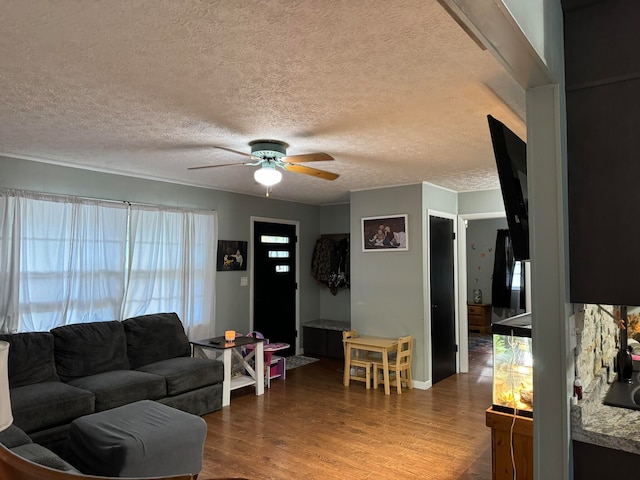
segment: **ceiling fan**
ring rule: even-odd
[[[241,165],[260,166],[254,173],[254,177],[257,182],[269,187],[280,182],[282,175],[278,168],[291,172],[304,174],[331,181],[336,179],[340,175],[330,172],[305,166],[299,163],[318,161],[331,161],[335,159],[326,153],[316,153],[286,156],[286,150],[289,145],[285,142],[274,140],[256,140],[249,143],[251,154],[220,146],[213,146],[216,148],[251,158],[251,161],[240,163],[232,163],[216,165],[209,165],[187,168],[191,170]]]

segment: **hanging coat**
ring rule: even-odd
[[[311,272],[314,279],[318,282],[326,284],[329,280],[331,274],[331,270],[335,247],[334,243],[331,239],[322,237],[317,240],[314,250],[312,258]]]

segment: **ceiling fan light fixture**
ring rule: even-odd
[[[271,186],[276,184],[280,182],[282,178],[282,173],[276,169],[274,165],[265,161],[259,169],[255,170],[254,175],[254,179],[259,183],[266,186]]]

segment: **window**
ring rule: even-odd
[[[126,204],[116,203],[101,205],[91,202],[67,202],[55,197],[39,197],[35,198],[14,198],[16,211],[15,215],[16,227],[13,233],[14,246],[17,250],[13,266],[18,272],[17,278],[6,280],[10,283],[18,281],[18,302],[17,309],[18,331],[45,331],[64,324],[116,319],[120,317],[125,278],[123,270],[126,256],[127,210]],[[3,232],[10,226],[4,224]]]
[[[275,268],[276,273],[286,273],[290,271],[290,266],[288,265],[276,265]]]
[[[288,258],[289,256],[289,252],[287,251],[268,251],[268,257],[271,258]]]
[[[524,273],[523,268],[524,270],[523,262],[519,261],[516,261],[514,267],[512,279],[511,289],[517,291],[521,290],[522,281],[522,277]]]
[[[5,190],[0,193],[0,332],[43,331],[64,324],[121,319],[144,314],[168,311],[177,313],[191,338],[209,336],[213,313],[211,292],[215,291],[215,249],[217,245],[217,218],[215,212],[190,211],[160,207]]]

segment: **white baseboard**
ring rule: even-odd
[[[432,386],[431,381],[427,381],[425,382],[413,380],[412,382],[413,388],[417,389],[426,390],[430,389]]]

